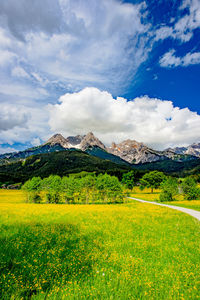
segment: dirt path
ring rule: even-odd
[[[129,198],[135,200],[139,202],[145,203],[152,204],[160,206],[162,206],[174,209],[188,214],[192,216],[200,221],[200,211],[197,211],[195,210],[182,207],[175,206],[166,204],[164,204],[156,202],[152,202],[139,199],[138,198],[128,197]]]

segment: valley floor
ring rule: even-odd
[[[128,299],[199,299],[199,280],[200,248],[199,244],[200,222],[186,214],[182,214],[174,210],[157,206],[135,202],[118,205],[79,205],[29,204],[23,203],[24,199],[21,191],[0,191],[0,299]]]

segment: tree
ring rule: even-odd
[[[164,172],[153,171],[148,173],[147,173],[142,177],[140,181],[141,185],[142,188],[146,187],[151,188],[151,192],[153,193],[153,189],[155,189],[159,188],[162,181],[164,180],[165,176],[163,173]]]
[[[42,185],[43,189],[47,191],[46,196],[47,202],[50,203],[59,203],[61,199],[61,177],[57,175],[50,175],[49,177],[43,180]]]
[[[61,188],[64,194],[65,202],[68,203],[73,203],[74,201],[74,193],[80,193],[81,186],[80,185],[80,179],[73,176],[68,176],[70,177],[63,177],[62,180],[61,184]]]
[[[99,191],[102,198],[103,200],[104,198],[104,202],[123,202],[122,187],[117,177],[108,175],[109,174],[103,174],[105,175],[99,174],[101,175],[97,176],[96,185],[97,190]]]
[[[178,182],[176,178],[171,177],[167,177],[161,184],[160,186],[162,190],[162,192],[160,194],[160,200],[161,202],[166,201],[172,201],[174,200],[174,196],[178,194]]]
[[[194,178],[190,177],[186,177],[181,186],[185,195],[185,199],[188,200],[194,200],[199,198],[200,196],[200,190],[197,185],[196,180],[195,182]]]
[[[124,184],[128,189],[132,189],[134,185],[135,181],[135,173],[133,171],[129,171],[131,172],[125,173],[123,174],[122,179],[122,184]]]
[[[30,179],[26,182],[24,184],[22,187],[23,190],[26,191],[27,195],[27,201],[30,202],[30,201],[36,203],[40,203],[41,201],[40,192],[42,188],[42,181],[40,177],[32,177],[34,178]]]
[[[81,186],[82,190],[81,193],[83,193],[84,191],[86,203],[87,204],[89,203],[89,199],[90,191],[93,190],[93,189],[95,185],[95,179],[97,179],[93,176],[89,175],[86,176],[81,178],[80,181]]]

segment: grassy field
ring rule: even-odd
[[[130,197],[133,197],[145,200],[151,201],[155,201],[159,200],[159,199],[160,190],[158,189],[153,191],[155,192],[151,193],[151,189],[149,188],[145,188],[142,192],[139,187],[134,187],[130,195]]]
[[[19,190],[12,190],[0,189],[0,203],[24,203],[26,198],[25,193],[23,191]]]
[[[134,187],[133,191],[130,195],[130,197],[133,197],[138,198],[144,200],[151,201],[159,201],[160,190],[158,189],[153,192],[155,193],[151,193],[151,190],[147,188],[142,191],[137,187]],[[184,207],[200,211],[200,200],[184,200],[184,199],[183,195],[178,195],[174,198],[176,198],[176,201],[166,202],[162,202],[165,204],[173,205],[177,206]]]
[[[130,203],[119,205],[49,205],[20,203],[20,191],[0,191],[0,299],[139,299],[199,299],[199,275],[200,253],[199,241],[200,225],[198,221],[188,215],[169,209],[141,203]]]

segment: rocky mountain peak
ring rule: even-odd
[[[104,144],[96,137],[94,135],[92,132],[89,132],[82,140],[80,146],[80,147],[84,152],[87,148],[91,147],[96,146],[105,150],[106,150],[106,148]]]
[[[159,160],[161,156],[160,155],[159,153],[149,148],[145,145],[142,143],[133,140],[128,139],[118,144],[112,143],[111,147],[108,147],[107,150],[108,152],[120,157],[121,158],[126,161],[130,163],[144,163],[150,161],[154,161]]]
[[[68,143],[66,139],[60,134],[55,134],[50,138],[49,138],[47,142],[44,144],[48,144],[52,145],[52,146],[56,144],[60,144],[62,147],[67,148],[68,148]]]

